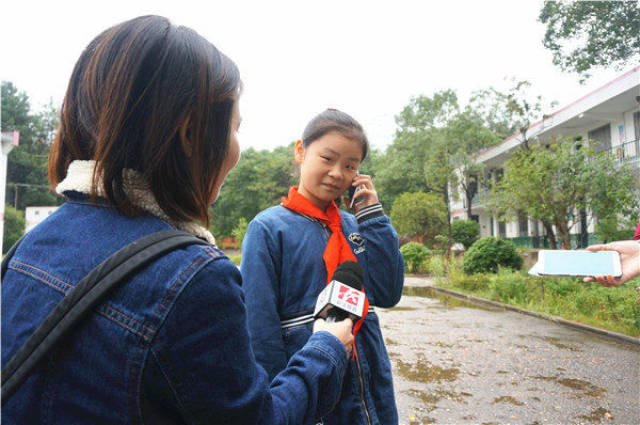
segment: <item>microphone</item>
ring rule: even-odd
[[[365,294],[361,291],[364,281],[362,268],[357,262],[351,261],[347,261],[340,264],[335,271],[331,281],[323,290],[320,294],[317,301],[314,313],[314,319],[322,318],[329,322],[336,322],[341,321],[350,316],[354,322],[358,320],[363,316],[364,311]]]

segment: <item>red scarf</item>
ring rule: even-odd
[[[323,254],[327,275],[327,284],[329,284],[334,273],[338,265],[345,261],[353,261],[358,262],[342,232],[341,219],[340,211],[333,200],[324,212],[305,197],[299,193],[297,187],[291,187],[287,198],[283,197],[281,200],[283,206],[289,209],[317,219],[326,224],[332,232],[327,245]],[[369,300],[365,297],[364,311],[361,319],[354,325],[353,330],[354,338],[361,327],[369,308]],[[355,343],[352,349],[355,356]]]

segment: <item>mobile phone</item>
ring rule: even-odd
[[[543,250],[539,252],[538,265],[538,274],[543,275],[568,276],[604,276],[611,275],[615,277],[620,277],[622,273],[619,253],[615,251],[591,251],[557,250]]]
[[[353,210],[353,206],[359,202],[361,201],[356,202],[356,194],[361,187],[361,185],[357,185],[359,186],[350,186],[348,192],[350,203],[349,208]]]

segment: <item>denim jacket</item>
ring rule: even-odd
[[[277,205],[262,212],[249,224],[243,243],[241,268],[246,296],[250,332],[257,359],[272,377],[284,369],[296,351],[305,344],[311,335],[312,315],[317,298],[327,281],[326,270],[322,256],[331,231],[319,221]],[[368,314],[356,338],[357,356],[348,366],[339,403],[331,414],[322,416],[323,424],[358,425],[398,424],[397,408],[395,404],[390,362],[381,332],[378,318],[373,308]],[[382,212],[382,207],[378,204],[360,212],[357,218],[341,210],[342,231],[364,272],[366,293],[371,305],[387,308],[395,305],[401,297],[404,277],[404,263],[398,248],[398,237],[389,220]]]
[[[326,332],[317,332],[290,360],[286,369],[271,381],[264,369],[257,364],[250,343],[241,277],[237,268],[217,247],[194,245],[173,251],[145,268],[107,297],[36,369],[34,373],[2,409],[3,424],[231,424],[301,424],[330,411],[336,403],[348,360],[344,348],[338,339]],[[91,204],[85,197],[75,196],[27,235],[18,248],[2,283],[2,367],[53,308],[92,269],[116,250],[141,237],[173,226],[151,215],[128,219],[109,206]]]

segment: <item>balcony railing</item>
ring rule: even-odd
[[[636,160],[640,159],[640,140],[633,140],[613,147],[608,150],[611,153],[619,160],[624,162],[629,161]]]

